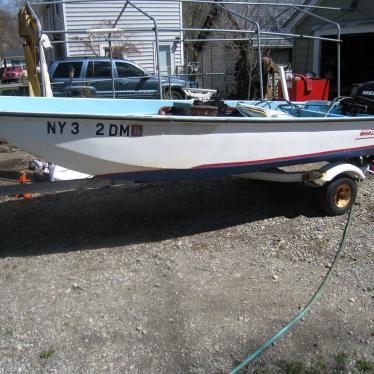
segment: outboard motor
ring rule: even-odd
[[[351,92],[351,100],[347,100],[344,102],[342,102],[344,112],[349,112],[353,114],[359,113],[363,113],[374,114],[374,81],[366,82],[354,85]]]

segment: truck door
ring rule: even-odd
[[[113,98],[112,74],[112,70],[110,61],[89,61],[87,67],[86,77],[87,85],[94,87],[96,93],[96,97],[103,98]]]
[[[157,85],[157,81],[155,78],[136,66],[128,62],[116,61],[115,64],[117,73],[116,86],[116,92],[119,98],[154,98],[158,97]]]

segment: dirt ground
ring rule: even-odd
[[[347,217],[325,217],[316,206],[312,193],[298,185],[283,185],[226,178],[197,182],[127,184],[121,187],[40,195],[28,200],[0,196],[0,373],[226,373],[263,343],[303,307],[317,288],[331,263],[340,241]],[[361,184],[347,246],[326,293],[310,314],[246,369],[242,373],[337,373],[374,372],[374,194],[374,177]],[[0,154],[0,183],[11,183],[32,157],[17,151]]]

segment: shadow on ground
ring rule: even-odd
[[[133,184],[121,187],[87,191],[78,191],[40,196],[29,200],[14,200],[0,203],[0,257],[34,255],[81,250],[86,249],[105,248],[157,241],[216,230],[278,216],[295,217],[301,215],[313,217],[320,215],[313,201],[311,192],[297,185],[248,181],[229,178],[199,182],[157,183]]]

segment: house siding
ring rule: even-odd
[[[90,28],[111,27],[104,24],[107,23],[114,23],[121,11],[124,4],[111,1],[106,1],[104,6],[103,3],[65,3],[65,9],[66,27],[67,31],[78,30],[86,30]],[[137,52],[126,56],[151,72],[155,72],[154,50],[155,52],[155,36],[153,31],[139,32],[127,32],[121,33],[120,37],[125,36],[129,42],[136,46]],[[168,27],[180,28],[182,23],[181,14],[181,9],[179,3],[174,3],[158,1],[134,1],[134,4],[155,18],[159,28]],[[153,22],[129,5],[122,16],[117,26],[119,28],[153,28]],[[85,44],[73,42],[69,44],[68,56],[92,55],[92,51]],[[173,45],[172,40],[176,38],[181,38],[181,32],[161,32],[159,34],[159,39],[160,45]],[[172,60],[174,67],[182,65],[183,61],[180,44],[178,43],[172,53]],[[109,44],[96,38],[99,53],[103,55],[103,48]],[[77,38],[87,37],[89,35],[81,34],[68,34],[69,41],[76,41]]]

